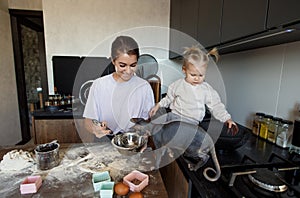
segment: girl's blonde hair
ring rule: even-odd
[[[209,61],[209,56],[213,55],[215,58],[217,63],[219,56],[217,48],[214,48],[207,53],[206,53],[197,47],[195,46],[191,46],[193,47],[186,47],[183,53],[183,65],[186,66],[190,63],[194,65],[195,66],[199,67],[203,66],[207,66],[207,65]]]

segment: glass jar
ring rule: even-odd
[[[72,101],[71,100],[71,96],[69,94],[67,97],[67,100],[66,104],[70,105]]]
[[[283,148],[287,148],[288,147],[289,139],[291,135],[291,133],[293,122],[288,120],[282,120],[278,130],[278,134],[276,138],[276,145],[277,145]]]
[[[263,119],[265,115],[264,113],[257,112],[259,113],[256,113],[253,121],[252,132],[254,135],[258,136],[259,134],[261,124],[263,121]]]
[[[273,117],[274,116],[269,115],[265,115],[262,123],[261,124],[259,136],[264,139],[267,139],[269,125]]]
[[[276,135],[277,137],[279,127],[282,120],[281,118],[275,117],[274,117],[270,123],[268,129],[268,133],[267,140],[272,143],[275,143],[276,141]]]

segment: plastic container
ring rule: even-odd
[[[101,189],[101,185],[105,182],[107,182],[111,181],[111,178],[108,171],[103,171],[105,172],[94,173],[92,177],[92,181],[93,185],[95,191],[99,191]]]
[[[134,192],[139,192],[141,191],[148,185],[149,181],[149,176],[136,170],[134,170],[123,178],[123,183],[129,186],[130,190]]]
[[[259,136],[264,139],[267,139],[268,133],[268,129],[271,121],[273,117],[274,116],[269,115],[265,115],[262,123],[261,123]]]
[[[291,136],[292,133],[291,133],[293,122],[288,120],[282,120],[281,123],[280,128],[279,126],[278,134],[276,138],[276,145],[277,145],[283,148],[288,148],[289,146],[289,140]]]
[[[42,184],[42,180],[41,176],[30,176],[28,177],[22,182],[20,186],[20,190],[21,194],[23,194],[36,193]]]
[[[270,123],[268,129],[268,134],[267,139],[269,142],[274,143],[276,142],[276,138],[278,134],[278,129],[279,131],[280,124],[282,120],[281,118],[275,117],[274,117]]]
[[[111,198],[113,197],[114,189],[114,182],[102,182],[100,189],[100,197],[103,198]]]
[[[259,136],[260,127],[262,122],[263,122],[263,119],[265,115],[264,113],[257,112],[259,113],[256,113],[253,121],[252,132],[254,135]]]

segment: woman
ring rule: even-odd
[[[100,138],[106,134],[124,132],[135,124],[130,122],[130,118],[141,118],[148,119],[148,112],[154,104],[154,96],[150,84],[146,81],[134,74],[137,69],[137,63],[139,56],[139,48],[137,43],[133,38],[126,36],[119,36],[113,41],[111,49],[111,60],[115,68],[115,72],[109,75],[96,79],[91,87],[90,91],[84,112],[83,117],[85,117],[85,125],[89,132],[93,133],[96,137]],[[95,119],[101,123],[101,124],[97,126],[91,121]]]

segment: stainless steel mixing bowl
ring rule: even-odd
[[[120,134],[115,136],[111,141],[112,144],[119,152],[120,153],[124,155],[133,155],[140,151],[147,142],[146,138],[143,136],[141,136],[136,133],[131,132],[127,132],[127,133]]]

